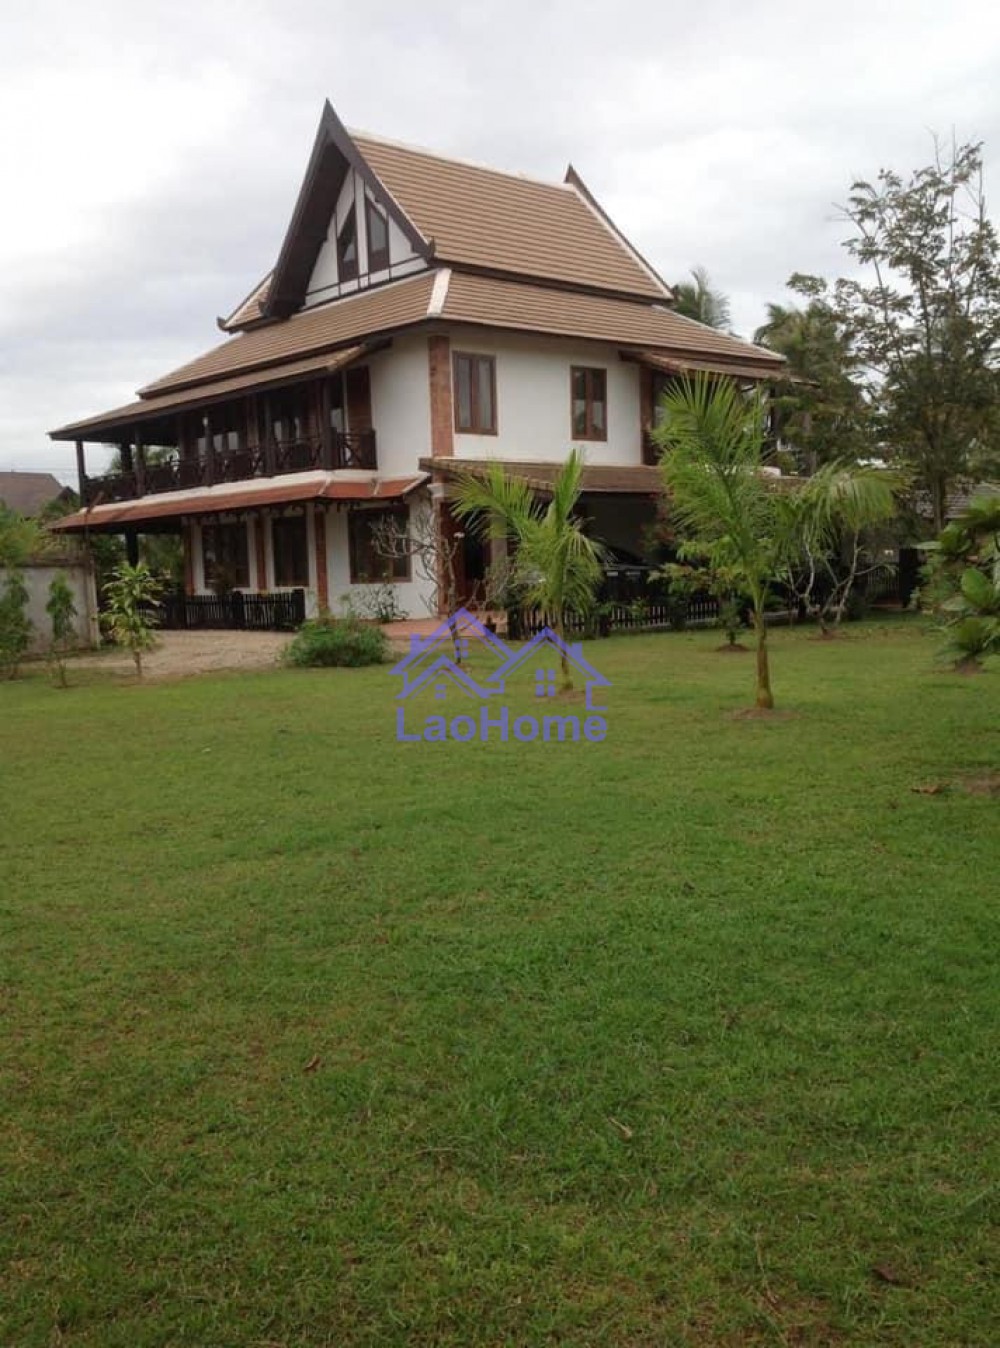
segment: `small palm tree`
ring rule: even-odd
[[[712,286],[710,278],[705,268],[696,266],[690,271],[694,282],[681,282],[673,286],[676,312],[719,330],[728,330],[731,322],[729,301],[726,295]]]
[[[565,612],[572,609],[582,613],[592,606],[601,576],[605,550],[599,542],[588,537],[576,509],[580,497],[584,462],[581,452],[574,449],[556,477],[548,503],[540,498],[526,481],[507,474],[500,462],[491,462],[483,475],[464,473],[457,475],[452,503],[455,514],[484,536],[509,540],[514,551],[509,564],[509,581],[524,592],[528,602],[542,609],[554,630],[565,641]],[[562,679],[564,690],[573,687],[567,656],[562,656]]]
[[[684,554],[704,559],[714,571],[726,570],[732,580],[732,589],[749,597],[756,639],[756,706],[767,710],[774,706],[764,610],[771,587],[799,566],[807,550],[831,546],[841,527],[854,527],[860,518],[885,518],[887,484],[868,471],[835,465],[803,487],[776,483],[767,473],[767,400],[761,391],[745,396],[732,380],[699,376],[678,381],[663,397],[664,423],[653,433],[663,451],[661,470],[672,504],[673,514],[685,535]]]

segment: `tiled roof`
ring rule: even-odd
[[[749,364],[764,371],[784,369],[784,359],[777,354],[691,320],[660,305],[616,299],[456,272],[452,276],[442,315],[445,319],[526,331],[575,336],[649,348],[660,348],[659,355],[675,354],[716,358],[721,369],[728,364]]]
[[[297,475],[293,481],[260,480],[240,486],[205,488],[95,506],[61,518],[50,526],[54,530],[69,532],[92,530],[114,531],[125,525],[165,518],[236,512],[267,506],[296,504],[312,501],[357,504],[368,502],[401,499],[424,483],[427,477],[423,473],[406,478],[384,479],[343,479],[330,474]]]
[[[263,313],[263,307],[266,302],[271,281],[270,272],[250,293],[226,319],[219,324],[227,331],[236,331],[260,319]]]
[[[662,478],[657,467],[642,465],[605,466],[585,464],[582,476],[582,491],[598,494],[656,495],[663,491]],[[549,491],[565,464],[557,462],[503,460],[502,465],[506,474],[523,480],[541,492]],[[447,478],[463,473],[478,474],[485,472],[491,461],[487,459],[470,459],[455,457],[421,458],[419,466],[424,472],[437,473]]]
[[[304,310],[288,319],[234,337],[203,355],[139,390],[145,396],[176,390],[230,373],[261,369],[292,357],[335,347],[346,342],[410,324],[426,317],[433,280],[432,273],[424,273],[408,279],[371,289],[333,303]]]
[[[68,490],[53,475],[46,473],[20,472],[0,472],[0,503],[12,511],[25,516],[35,516],[47,505]]]
[[[347,348],[273,366],[264,370],[207,382],[175,392],[145,398],[76,423],[72,423],[50,433],[51,438],[68,440],[92,437],[103,432],[111,436],[114,431],[130,428],[139,422],[191,406],[201,406],[249,389],[262,389],[296,381],[310,375],[333,373],[347,366],[364,354],[366,347],[361,343]]]
[[[356,148],[423,236],[432,240],[439,261],[661,299],[669,299],[669,291],[573,183],[551,183],[445,158],[434,153],[399,145],[362,134],[351,134]]]

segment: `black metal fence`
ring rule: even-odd
[[[269,594],[246,594],[235,592],[223,595],[207,595],[189,596],[178,594],[167,595],[151,609],[157,627],[168,630],[215,630],[294,631],[305,621],[305,590],[297,589]]]
[[[594,608],[587,614],[568,611],[563,615],[566,634],[575,638],[607,636],[614,632],[674,630],[717,625],[721,608],[718,598],[703,591],[687,594],[655,574],[652,568],[622,565],[607,568]],[[891,564],[884,564],[859,577],[852,591],[863,604],[897,601],[900,585],[898,568]],[[519,608],[508,611],[508,632],[512,640],[530,639],[548,623],[547,615],[540,609]],[[767,614],[768,625],[793,622],[806,615],[789,597],[774,593],[773,610]]]

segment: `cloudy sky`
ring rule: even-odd
[[[929,159],[932,131],[987,141],[988,187],[1000,201],[1000,9],[990,3],[891,0],[822,4],[765,0],[599,4],[560,0],[346,4],[339,0],[85,0],[10,0],[0,22],[0,178],[6,188],[0,220],[0,469],[47,470],[73,482],[73,448],[48,441],[47,429],[128,401],[138,386],[220,340],[214,317],[229,312],[274,261],[326,96],[348,125],[503,167],[559,179],[570,159],[624,230],[670,281],[698,262],[731,297],[735,328],[749,335],[794,269],[832,274],[844,268],[836,208],[852,180],[889,165],[906,171]]]

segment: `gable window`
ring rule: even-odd
[[[572,436],[576,439],[603,441],[607,439],[606,369],[572,366],[571,371],[571,406]]]
[[[385,215],[365,196],[365,210],[368,256],[368,272],[374,272],[388,269],[390,264],[388,223]]]
[[[274,569],[274,579],[276,587],[307,587],[309,579],[306,520],[303,515],[274,518],[272,522],[272,538]]]
[[[202,551],[205,587],[222,595],[236,588],[249,588],[249,562],[246,525],[242,523],[202,525]]]
[[[338,278],[341,283],[356,279],[358,275],[358,247],[356,213],[352,205],[339,231],[337,238],[337,252]]]
[[[497,434],[495,358],[488,356],[454,353],[454,390],[455,428],[457,432],[480,434]]]
[[[378,549],[379,527],[384,528],[393,521],[399,531],[405,530],[408,520],[408,510],[403,507],[383,510],[354,510],[348,515],[349,538],[350,578],[352,583],[365,583],[409,580],[411,575],[410,560],[408,556],[387,557]]]

